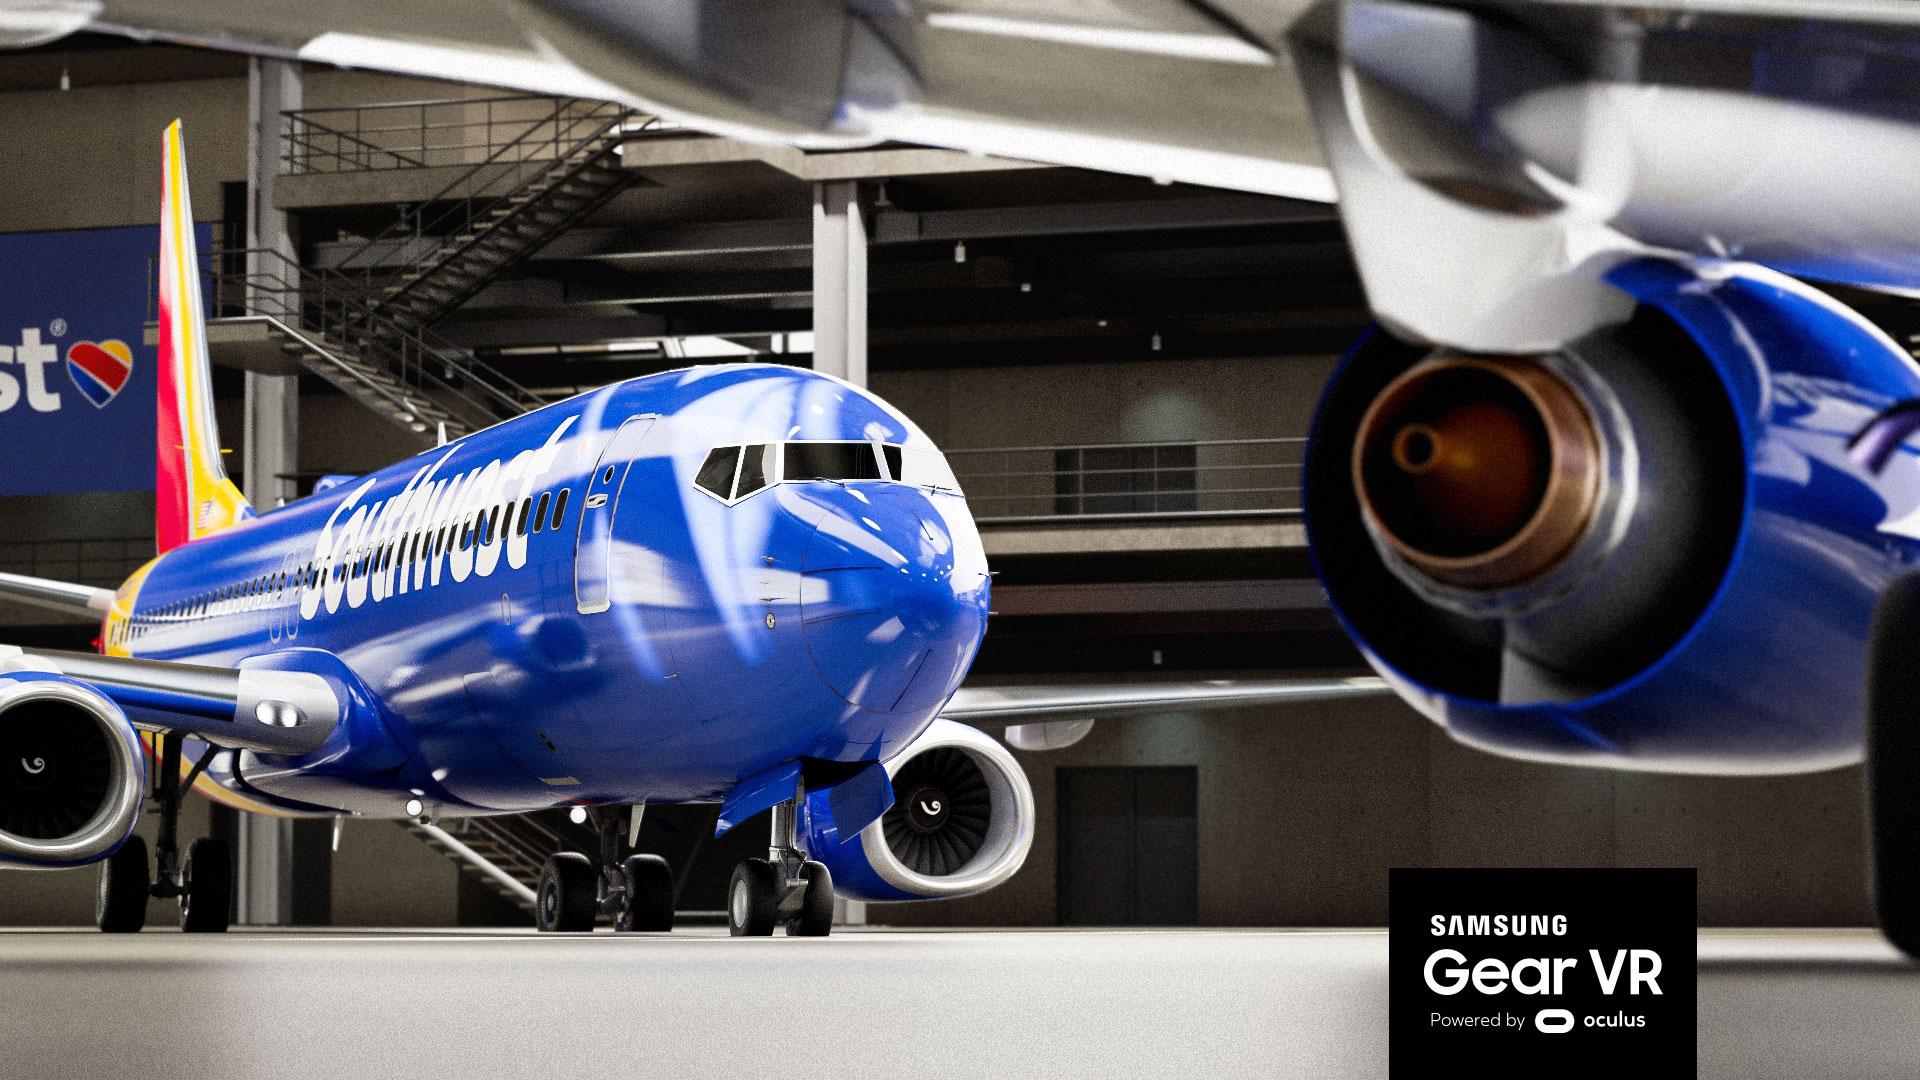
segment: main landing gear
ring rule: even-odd
[[[827,936],[831,931],[834,909],[834,890],[830,870],[820,862],[808,860],[797,839],[797,799],[777,805],[772,811],[772,836],[768,860],[746,859],[735,868],[728,890],[728,917],[731,936],[771,936],[777,922],[785,921],[788,936]]]
[[[157,875],[149,877],[148,845],[143,837],[133,836],[100,864],[96,916],[101,931],[127,933],[140,931],[145,925],[148,897],[179,900],[179,927],[186,932],[225,932],[228,928],[233,889],[232,859],[226,841],[210,838],[195,839],[181,860],[177,839],[179,809],[184,796],[220,748],[210,745],[184,781],[180,774],[183,737],[176,734],[161,734],[161,759],[152,797],[161,812],[157,844]]]
[[[619,859],[621,819],[613,807],[592,807],[586,810],[600,837],[598,863],[577,852],[560,852],[547,859],[536,892],[536,927],[549,932],[591,932],[600,914],[609,916],[618,932],[663,932],[672,930],[674,913],[674,886],[672,870],[661,856],[649,854],[635,854]],[[643,806],[631,807],[631,828],[636,832]]]

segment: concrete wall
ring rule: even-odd
[[[451,861],[391,821],[349,820],[345,822],[339,850],[332,855],[332,923],[337,926],[369,926],[449,927],[458,924],[458,869]]]
[[[1033,367],[992,367],[874,372],[869,387],[907,414],[940,446],[952,449],[1059,444],[1261,438],[1305,435],[1321,388],[1339,358],[1337,356],[1149,361]]]
[[[1055,770],[1066,765],[1190,765],[1198,767],[1199,918],[1202,926],[1384,925],[1387,911],[1386,870],[1396,866],[1688,866],[1699,868],[1699,913],[1702,926],[1869,925],[1861,783],[1857,768],[1804,776],[1752,778],[1664,776],[1548,766],[1507,760],[1460,746],[1407,707],[1384,700],[1104,722],[1081,744],[1062,752],[1018,754],[1034,786],[1040,823],[1030,859],[1013,881],[980,897],[934,903],[871,905],[870,920],[895,925],[1053,925],[1056,921]]]
[[[196,80],[0,93],[0,144],[10,149],[0,160],[0,232],[43,231],[151,224],[159,220],[162,131],[171,120],[181,118],[187,148],[195,219],[213,222],[221,217],[221,183],[246,179],[247,80],[243,79]],[[498,90],[354,71],[314,70],[304,79],[307,107],[482,96]]]

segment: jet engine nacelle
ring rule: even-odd
[[[107,857],[127,839],[137,822],[146,782],[146,765],[139,737],[117,705],[86,684],[64,676],[38,672],[0,673],[0,866],[53,869],[87,864]]]
[[[1032,844],[1035,812],[1031,787],[1017,761],[1006,748],[982,731],[941,718],[885,765],[893,786],[895,805],[855,837],[842,843],[832,817],[828,791],[809,792],[800,824],[808,856],[829,866],[837,894],[851,899],[877,901],[949,898],[981,892],[1003,883],[1021,868]]]
[[[1649,770],[1718,772],[1805,771],[1859,760],[1867,632],[1881,587],[1920,558],[1920,463],[1886,410],[1920,397],[1920,370],[1897,344],[1853,312],[1808,286],[1755,266],[1642,258],[1616,266],[1606,280],[1638,303],[1629,322],[1600,330],[1551,355],[1487,356],[1406,345],[1376,330],[1355,347],[1327,388],[1305,462],[1305,511],[1316,567],[1336,611],[1370,661],[1404,698],[1464,742],[1511,756]]]

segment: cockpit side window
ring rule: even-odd
[[[937,450],[890,446],[885,447],[893,478],[901,482],[961,494],[962,490],[958,480],[945,456]]]
[[[733,497],[736,501],[768,486],[778,476],[777,459],[777,443],[745,446]]]
[[[725,501],[730,498],[741,446],[718,447],[712,450],[696,474],[695,485]]]

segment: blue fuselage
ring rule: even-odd
[[[885,760],[925,728],[962,680],[985,628],[989,579],[980,540],[959,493],[901,478],[900,453],[924,460],[935,448],[901,413],[859,389],[805,369],[738,364],[680,371],[617,384],[494,427],[168,553],[132,582],[134,618],[109,630],[109,646],[134,656],[217,665],[315,670],[349,692],[356,712],[318,752],[291,759],[238,754],[211,772],[227,791],[286,810],[400,815],[411,798],[452,814],[530,809],[567,801],[615,803],[720,799],[738,780],[795,757],[847,762]],[[865,454],[847,476],[754,483],[775,446],[798,470],[832,457],[802,443],[838,443],[842,456]]]

